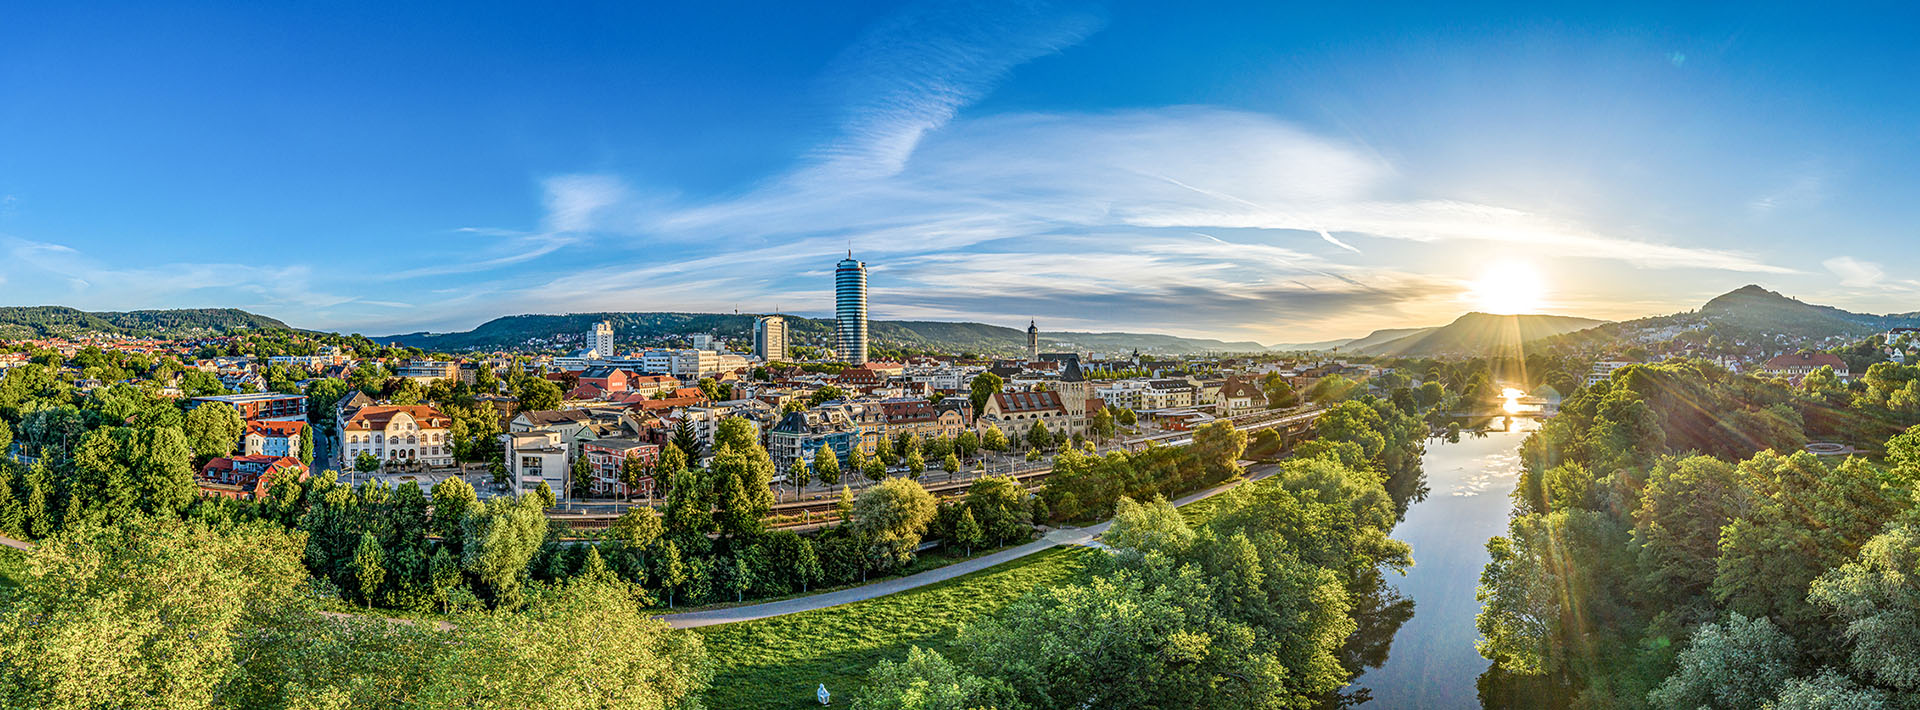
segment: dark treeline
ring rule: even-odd
[[[1843,384],[1828,370],[1809,375],[1800,385],[1736,375],[1694,360],[1625,368],[1609,381],[1581,391],[1523,445],[1523,468],[1509,534],[1488,542],[1492,559],[1482,575],[1481,651],[1495,663],[1481,679],[1481,698],[1488,707],[1671,708],[1912,708],[1920,695],[1920,591],[1911,575],[1920,551],[1912,489],[1920,477],[1920,430],[1902,431],[1920,420],[1920,369],[1881,362],[1852,384]],[[1843,460],[1817,457],[1800,449],[1809,440],[1837,440],[1870,450]]]

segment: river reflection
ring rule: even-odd
[[[1487,559],[1485,541],[1504,533],[1519,467],[1518,445],[1535,426],[1531,419],[1498,417],[1487,423],[1492,431],[1463,437],[1458,444],[1429,439],[1417,481],[1388,481],[1389,492],[1404,505],[1403,518],[1392,536],[1411,545],[1415,565],[1403,578],[1390,573],[1354,602],[1359,629],[1343,651],[1343,661],[1360,675],[1329,706],[1363,705],[1382,708],[1479,708],[1476,679],[1489,665],[1475,650],[1478,576]]]

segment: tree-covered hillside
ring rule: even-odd
[[[232,308],[147,310],[119,312],[87,312],[63,306],[0,306],[0,338],[16,339],[82,335],[90,333],[140,335],[183,335],[199,333],[221,333],[239,329],[290,329],[286,323],[272,318]]]

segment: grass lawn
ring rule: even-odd
[[[812,695],[818,684],[825,683],[838,704],[848,703],[872,666],[882,659],[902,660],[911,644],[947,652],[961,624],[996,612],[1033,589],[1084,579],[1092,551],[1081,547],[1060,547],[942,583],[865,602],[781,617],[694,629],[703,636],[717,669],[706,703],[716,710],[740,708],[794,709],[819,706]],[[1212,516],[1225,495],[1217,495],[1180,508],[1189,524],[1199,524]],[[1266,485],[1275,480],[1271,477],[1244,485]]]
[[[864,602],[788,616],[696,629],[703,637],[716,665],[716,676],[705,701],[714,710],[741,708],[795,708],[818,707],[813,694],[818,684],[825,683],[839,705],[845,705],[873,665],[882,659],[902,659],[911,644],[947,651],[960,625],[998,611],[1029,591],[1083,577],[1093,550],[1076,547],[1053,549],[942,583]]]
[[[969,555],[965,551],[955,550],[949,555],[945,546],[918,555],[910,563],[885,575],[874,575],[865,580],[843,585],[818,587],[806,591],[777,596],[751,597],[739,602],[728,600],[695,606],[682,604],[676,607],[666,607],[664,592],[653,590],[659,598],[654,605],[642,608],[643,613],[660,615],[685,613],[753,605],[796,598],[856,587],[896,577],[902,577],[936,569],[990,554],[1031,542],[1031,538],[1011,542],[999,547],[975,547]]]

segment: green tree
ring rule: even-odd
[[[680,552],[678,545],[670,540],[661,543],[660,548],[654,556],[654,577],[668,593],[669,608],[673,608],[677,590],[689,580],[689,570]]]
[[[788,466],[788,478],[795,486],[797,500],[804,488],[810,481],[810,469],[805,458],[795,458]]]
[[[1915,626],[1920,617],[1920,589],[1912,575],[1920,566],[1920,531],[1909,524],[1897,525],[1867,542],[1854,560],[1828,572],[1813,582],[1808,599],[1820,609],[1838,617],[1846,639],[1851,643],[1851,664],[1859,674],[1910,695],[1920,689],[1920,629]]]
[[[459,563],[444,545],[437,549],[429,564],[430,583],[432,588],[434,601],[443,612],[449,610],[453,592],[462,581]]]
[[[698,636],[674,631],[641,611],[624,585],[610,580],[581,578],[556,587],[553,592],[534,597],[526,610],[510,614],[473,614],[462,616],[451,636],[427,645],[440,653],[417,679],[394,678],[396,685],[414,688],[413,701],[395,706],[492,709],[533,708],[696,708],[712,676],[711,664]]]
[[[851,524],[852,514],[856,500],[849,486],[843,486],[836,504],[836,512],[839,516],[843,524]]]
[[[311,466],[314,455],[314,435],[312,427],[303,425],[300,430],[300,442],[298,452],[298,458],[303,464]]]
[[[630,499],[634,490],[640,490],[642,482],[650,475],[644,459],[640,456],[631,455],[622,459],[620,469],[620,481]]]
[[[954,453],[947,453],[941,463],[942,470],[950,474],[957,474],[961,469],[961,464],[959,459]]]
[[[935,500],[920,484],[908,479],[893,477],[862,493],[855,502],[851,516],[851,527],[868,542],[870,558],[882,569],[906,564],[912,560],[913,554],[935,513]]]
[[[916,447],[909,450],[905,458],[905,464],[911,476],[916,478],[925,473],[926,469],[926,464],[919,448]]]
[[[185,433],[194,454],[203,459],[230,455],[240,440],[245,425],[236,410],[223,404],[210,403],[195,407],[186,414]]]
[[[714,530],[711,495],[701,478],[693,471],[681,470],[673,474],[666,498],[665,513],[666,529],[680,535],[704,535]]]
[[[828,402],[846,398],[846,393],[838,387],[831,385],[825,385],[811,393],[806,401],[808,408],[818,407]]]
[[[1041,450],[1050,448],[1053,443],[1053,435],[1041,422],[1035,421],[1029,429],[1025,438],[1028,447],[1033,450]]]
[[[511,498],[502,496],[489,499],[465,519],[463,527],[463,567],[485,587],[497,604],[515,607],[521,600],[529,565],[544,543],[547,527],[542,500],[532,496]]]
[[[1007,708],[1019,707],[1003,685],[967,672],[957,667],[936,651],[917,646],[910,646],[908,656],[903,661],[881,660],[869,673],[866,685],[853,697],[852,710],[967,710],[992,707]]]
[[[1785,458],[1768,450],[1739,465],[1740,472],[1762,496],[1749,513],[1728,523],[1720,534],[1720,554],[1711,591],[1725,608],[1755,617],[1764,616],[1776,619],[1795,633],[1809,634],[1805,638],[1823,638],[1832,632],[1826,616],[1807,601],[1809,584],[1826,570],[1845,564],[1899,510],[1896,502],[1888,498],[1879,471],[1857,457],[1833,468],[1803,450]],[[1782,555],[1780,550],[1793,550],[1796,554]]]
[[[865,476],[869,481],[878,482],[887,478],[887,466],[884,461],[878,458],[872,458],[866,460],[863,464],[862,469]]]
[[[167,516],[129,518],[106,525],[83,523],[67,527],[27,553],[28,561],[0,616],[0,692],[10,706],[28,708],[201,708],[218,706],[223,687],[238,674],[247,647],[274,625],[280,609],[296,606],[308,575],[299,563],[299,544],[278,525],[263,523],[211,526]],[[246,604],[209,602],[245,598]]]
[[[983,533],[970,508],[963,507],[959,518],[955,525],[953,542],[964,547],[967,555],[971,557],[972,549],[983,541]]]
[[[556,384],[546,378],[529,376],[521,379],[516,387],[515,397],[520,411],[548,411],[557,409],[560,405],[564,394]]]
[[[371,607],[386,577],[385,552],[377,536],[370,532],[362,532],[351,563],[354,581],[356,586],[355,590],[365,606]]]
[[[954,446],[956,451],[962,458],[971,459],[976,455],[981,447],[980,436],[970,429],[961,432],[955,439]]]
[[[1248,436],[1228,422],[1217,421],[1194,429],[1190,451],[1205,470],[1209,482],[1223,481],[1241,473],[1237,462],[1244,455]]]
[[[812,467],[813,472],[820,482],[829,486],[839,483],[841,470],[840,463],[831,446],[823,445],[815,450]]]
[[[969,396],[973,411],[976,416],[984,412],[988,400],[992,395],[1001,391],[1005,381],[999,376],[991,372],[983,372],[972,379],[969,386],[970,392]]]
[[[1005,435],[996,424],[989,427],[981,437],[981,447],[987,450],[999,452],[1003,452],[1008,449],[1009,443]]]
[[[1000,546],[1009,541],[1026,537],[1031,529],[1030,508],[1026,505],[1027,491],[1011,476],[983,476],[970,484],[964,504],[971,515],[981,526],[984,536]]]
[[[764,518],[770,513],[774,500],[771,481],[774,467],[769,456],[751,437],[751,423],[732,419],[723,422],[716,436],[716,455],[709,470],[719,532],[730,538],[754,537],[764,530]],[[728,435],[732,422],[741,422],[749,433]],[[737,440],[743,436],[747,437],[744,444]]]
[[[381,468],[381,462],[372,452],[362,451],[354,458],[354,469],[362,473],[371,473],[377,471]]]
[[[1272,372],[1263,376],[1261,380],[1261,388],[1269,409],[1283,409],[1299,405],[1299,398],[1291,385],[1284,376],[1276,372]]]
[[[592,464],[585,455],[575,457],[570,466],[569,475],[569,491],[572,498],[583,499],[591,495],[594,476]]]
[[[1791,678],[1799,657],[1792,639],[1766,618],[1749,619],[1734,612],[1724,624],[1707,623],[1695,632],[1690,643],[1677,657],[1675,671],[1648,696],[1648,701],[1657,707],[1734,709],[1739,708],[1758,708],[1766,705]]]
[[[1107,408],[1103,407],[1096,410],[1089,418],[1089,428],[1097,442],[1104,442],[1114,436],[1117,431],[1117,426],[1113,413]]]
[[[462,541],[464,520],[478,505],[477,494],[471,486],[458,476],[444,479],[432,486],[432,531],[441,538],[443,547],[449,547],[457,555]]]
[[[684,453],[689,461],[700,458],[703,451],[703,447],[698,438],[690,418],[682,418],[680,422],[676,425],[674,434],[671,439],[670,445]]]

